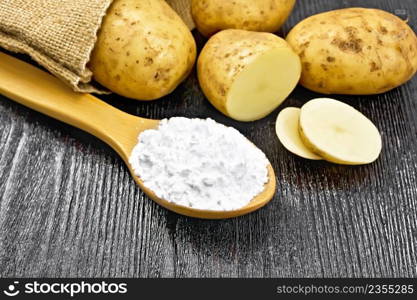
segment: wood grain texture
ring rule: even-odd
[[[360,277],[364,276],[387,277],[417,277],[417,78],[397,89],[382,95],[366,97],[335,96],[357,108],[374,121],[382,133],[384,146],[380,159],[372,165],[353,167],[304,160],[289,153],[280,144],[274,133],[274,122],[279,110],[288,106],[298,106],[319,95],[298,87],[284,104],[268,117],[253,123],[234,122],[219,114],[203,97],[194,74],[172,94],[158,101],[146,103],[118,98],[114,95],[103,97],[110,103],[130,113],[149,118],[161,118],[174,116],[211,117],[220,122],[234,126],[264,150],[276,170],[277,194],[271,203],[261,210],[243,217],[221,221],[208,221],[189,218],[172,213],[154,204],[135,185],[123,163],[109,147],[86,133],[39,114],[0,96],[0,276],[37,277],[43,276],[56,277],[277,277]],[[416,31],[417,3],[413,0],[346,0],[342,1],[326,0],[309,1],[299,0],[293,14],[280,34],[285,35],[291,27],[303,18],[322,11],[351,6],[378,7],[408,17],[410,26]],[[199,34],[194,33],[201,48],[204,40]]]

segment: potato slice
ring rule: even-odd
[[[300,137],[299,130],[299,120],[301,109],[293,107],[289,107],[282,110],[279,114],[276,121],[276,133],[279,139],[282,144],[286,149],[294,154],[307,159],[316,160],[321,160],[322,158],[313,152],[305,146]]]
[[[308,102],[301,108],[300,119],[300,135],[305,145],[328,161],[341,164],[354,165],[367,164],[376,160],[381,152],[382,146],[382,141],[379,131],[371,121],[361,113],[352,107],[342,102],[333,99],[325,98],[318,98]]]

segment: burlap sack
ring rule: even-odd
[[[28,54],[37,62],[78,92],[95,92],[100,93],[104,91],[96,87],[92,81],[92,73],[87,67],[90,55],[95,45],[97,34],[106,11],[113,0],[0,0],[0,46],[10,51]],[[192,20],[189,16],[189,0],[170,0],[171,4],[180,11],[180,15],[184,15],[191,19],[185,22],[192,28]]]
[[[195,28],[195,24],[192,17],[191,12],[191,0],[166,0],[169,5],[181,16],[184,22],[188,27],[191,31]]]

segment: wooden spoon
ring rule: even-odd
[[[232,211],[220,211],[200,210],[174,204],[159,198],[152,191],[145,187],[139,177],[135,175],[129,163],[129,157],[133,148],[137,143],[137,138],[141,131],[158,127],[159,121],[137,117],[123,112],[88,94],[75,93],[58,79],[35,67],[10,56],[0,52],[0,93],[13,100],[42,113],[90,133],[110,145],[122,158],[128,167],[135,181],[150,198],[162,206],[172,211],[188,216],[209,219],[218,219],[234,217],[246,214],[260,208],[270,201],[274,194],[276,185],[274,172],[272,166],[268,164],[268,172],[269,180],[262,193],[257,196],[246,206],[240,209]]]

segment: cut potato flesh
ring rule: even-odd
[[[351,165],[367,164],[376,160],[381,152],[382,144],[380,133],[373,123],[361,113],[352,107],[346,104],[336,100],[327,98],[320,98],[309,101],[301,108],[300,119],[300,135],[305,145],[310,148],[325,159],[332,162]]]
[[[276,125],[276,133],[280,141],[285,148],[291,152],[299,156],[307,159],[316,160],[321,160],[322,158],[313,152],[305,146],[300,137],[299,130],[299,120],[301,109],[293,107],[289,107],[282,110],[279,114],[277,118]]]
[[[242,70],[233,83],[227,96],[226,109],[230,117],[240,121],[252,121],[262,118],[270,113],[282,103],[294,89],[299,80],[301,72],[301,66],[299,58],[290,48],[285,47],[272,49],[260,56]]]

